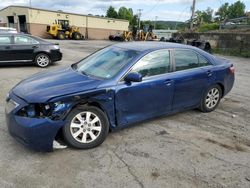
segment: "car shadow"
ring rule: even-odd
[[[155,117],[151,118],[138,122],[129,124],[125,126],[112,130],[110,130],[110,133],[113,133],[121,131],[125,129],[130,129],[130,128],[132,129],[138,126],[142,126],[145,123],[149,123],[155,121],[166,120],[167,122],[167,118],[170,118],[174,116],[178,116],[182,114],[188,113],[192,112],[190,113],[203,113],[198,109],[190,109],[188,110],[182,110],[178,112],[162,115]]]
[[[30,65],[24,64],[13,64],[9,65],[11,64],[8,64],[4,65],[6,64],[2,64],[1,63],[0,68],[15,68],[19,67],[17,68],[21,67],[25,67],[23,68],[28,67],[35,67],[35,65],[29,64]]]
[[[0,64],[0,69],[3,68],[11,68],[9,69],[16,68],[28,68],[26,67],[31,68],[38,68],[42,70],[44,70],[51,67],[55,67],[59,65],[55,62],[53,63],[52,63],[47,67],[43,68],[39,67],[34,64],[23,64],[19,63],[13,64],[15,63],[7,64]]]

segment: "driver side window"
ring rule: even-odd
[[[170,59],[169,50],[159,50],[150,53],[146,55],[135,64],[131,71],[131,72],[135,72],[139,73],[144,77],[148,77],[163,74],[170,72]]]

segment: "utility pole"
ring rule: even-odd
[[[190,22],[191,21],[190,25],[190,29],[193,30],[193,20],[195,12],[195,10],[196,0],[193,0],[193,4],[191,8],[191,12],[192,11]]]
[[[32,4],[32,0],[29,0],[29,5],[31,8]]]
[[[140,20],[142,13],[140,13],[144,10],[142,9],[138,9],[138,26],[139,24],[138,30],[140,30]]]

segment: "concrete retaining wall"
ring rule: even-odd
[[[249,54],[250,57],[250,34],[238,33],[176,33],[175,32],[174,37],[179,37],[183,36],[184,40],[193,39],[199,39],[204,40],[210,42],[212,49],[216,52],[220,52],[231,55],[240,55]]]

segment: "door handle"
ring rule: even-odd
[[[164,84],[168,85],[166,86],[171,86],[172,84],[172,80],[168,79],[164,81]]]
[[[33,48],[34,49],[38,48],[39,47],[35,45],[31,47]]]
[[[10,49],[10,46],[6,46],[5,49]]]
[[[212,72],[213,71],[209,70],[208,69],[207,74],[209,77],[212,76]]]

